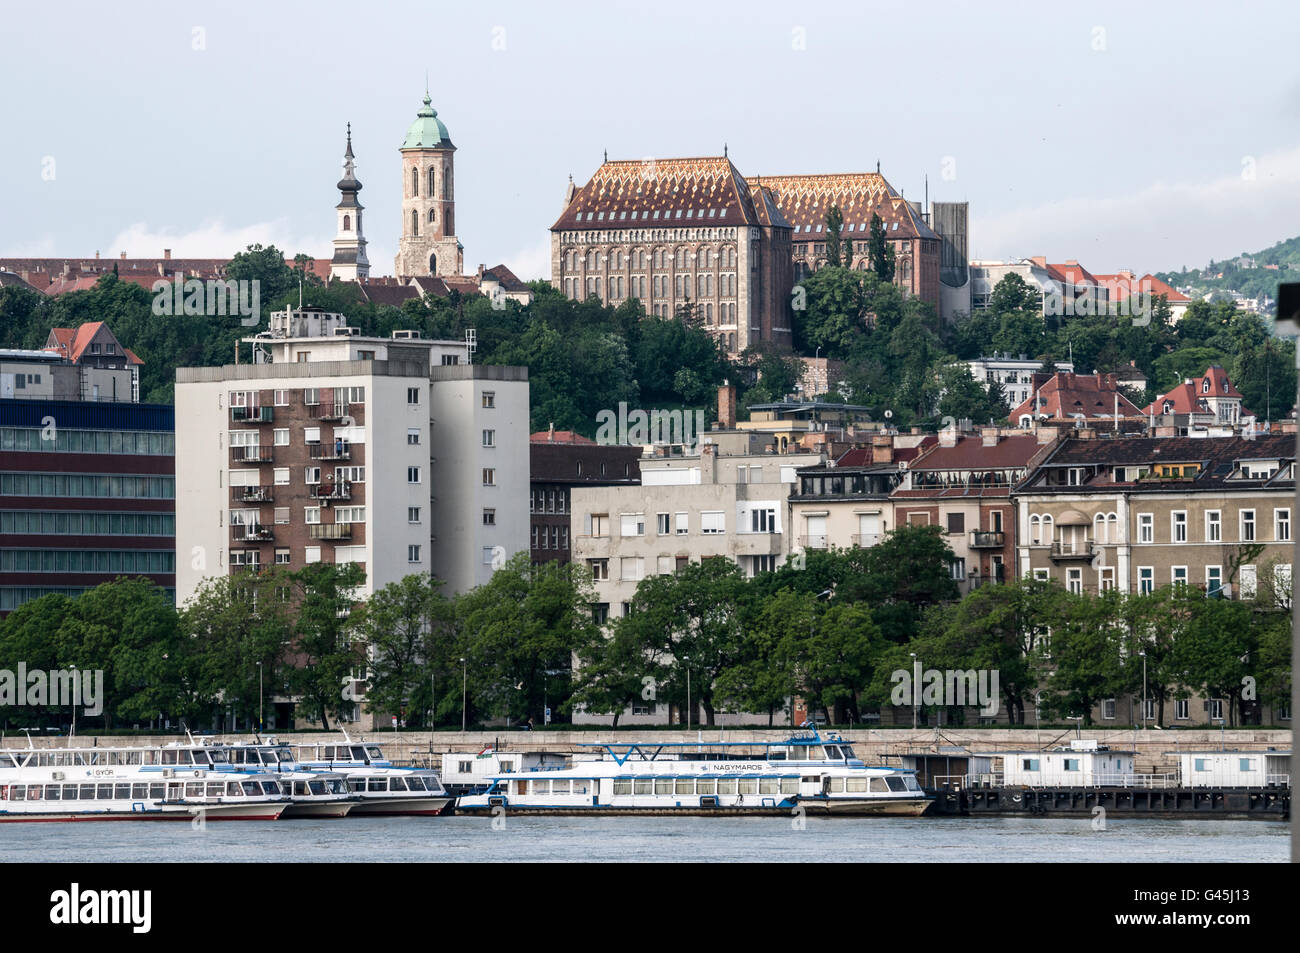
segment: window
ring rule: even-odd
[[[1175,710],[1175,720],[1188,720],[1190,716],[1189,713],[1189,699],[1177,699],[1174,706]]]
[[[598,538],[603,538],[609,536],[609,518],[608,514],[592,514],[587,517],[589,529],[589,535]]]
[[[407,431],[407,444],[412,446],[419,445],[420,441],[420,430],[417,428],[409,428]]]
[[[623,557],[620,561],[620,579],[623,581],[638,581],[643,577],[644,571],[644,557]]]
[[[1102,700],[1101,711],[1103,719],[1114,720],[1116,716],[1116,700],[1113,698]]]
[[[482,547],[482,564],[486,566],[491,566],[493,563],[495,547],[489,546]]]
[[[290,521],[290,507],[276,507],[274,510],[274,524],[288,524]]]
[[[420,389],[412,387],[407,389],[407,399],[408,405],[419,405]]]
[[[725,532],[725,514],[721,511],[706,511],[701,513],[701,533],[706,534],[721,534]]]
[[[1171,570],[1171,582],[1175,585],[1186,585],[1188,581],[1188,570],[1186,566],[1174,566]]]
[[[485,409],[491,409],[495,407],[495,393],[490,391],[483,391],[481,397],[481,406]]]
[[[365,523],[365,506],[355,506],[353,507],[340,507],[336,510],[335,521],[336,524]]]
[[[1221,566],[1206,566],[1206,595],[1209,597],[1219,597],[1223,595],[1222,590],[1222,571]]]
[[[1176,511],[1171,514],[1171,538],[1174,543],[1182,543],[1187,542],[1187,513],[1184,511]]]
[[[1276,541],[1288,541],[1291,539],[1290,516],[1290,508],[1274,509],[1274,533]]]
[[[644,514],[621,514],[621,524],[620,535],[624,537],[637,537],[645,535],[645,523]]]
[[[491,468],[482,468],[482,486],[495,486],[495,470]]]
[[[321,483],[321,468],[317,466],[315,467],[309,467],[305,468],[305,482],[310,485]]]
[[[482,512],[482,523],[486,526],[492,526],[496,525],[495,514],[495,508],[484,508]]]
[[[288,390],[274,390],[274,406],[288,406]]]
[[[1029,772],[1036,772],[1040,770],[1040,760],[1035,758],[1024,758],[1022,761],[1022,770]]]
[[[1036,569],[1033,569],[1033,579],[1036,581],[1048,581],[1050,578],[1050,571],[1045,568],[1040,568]]]
[[[420,473],[420,467],[408,467],[407,474],[408,484],[418,484],[421,482]]]
[[[1223,699],[1214,698],[1208,700],[1208,709],[1209,717],[1212,721],[1216,720],[1220,720],[1224,718],[1224,703]]]
[[[304,562],[308,564],[317,563],[321,562],[321,548],[318,546],[307,546],[304,551]]]
[[[1154,539],[1154,533],[1153,529],[1154,521],[1154,514],[1144,513],[1138,515],[1138,543],[1153,543]]]
[[[688,524],[688,513],[682,512],[675,513],[675,531],[676,535],[687,535],[689,531]]]
[[[1067,772],[1076,772],[1080,771],[1080,759],[1076,758],[1065,758],[1063,761],[1063,770]]]
[[[608,559],[594,559],[588,561],[592,574],[593,582],[608,581],[609,577],[608,572]]]
[[[320,444],[320,427],[306,427],[304,430],[304,442],[308,444]]]
[[[417,563],[421,561],[421,545],[408,545],[408,563]]]
[[[950,570],[951,578],[958,581],[964,581],[966,577],[966,562],[964,558],[957,558],[950,562]]]
[[[1154,588],[1154,572],[1153,567],[1139,567],[1139,593],[1144,594],[1149,594],[1153,592]]]
[[[671,515],[668,513],[659,513],[656,518],[657,520],[657,534],[661,536],[666,536],[671,534]]]
[[[274,485],[288,485],[290,481],[290,472],[289,468],[274,468],[273,473]]]
[[[319,388],[305,388],[303,392],[303,401],[305,406],[315,406],[320,403],[319,396]]]
[[[305,513],[305,523],[310,524],[320,524],[320,506],[314,507],[306,507],[304,511]]]
[[[274,432],[274,446],[288,446],[290,441],[289,438],[289,429],[276,429]]]
[[[485,448],[491,448],[495,447],[495,431],[490,429],[484,429],[482,432],[482,446]]]
[[[1222,539],[1221,516],[1221,511],[1215,510],[1205,512],[1206,526],[1206,535],[1205,537],[1207,542],[1218,542]]]
[[[1252,508],[1251,510],[1242,510],[1240,513],[1240,542],[1250,542],[1254,541],[1256,537],[1255,528],[1255,512]]]
[[[408,507],[408,523],[415,524],[419,524],[421,515],[419,507]]]
[[[275,549],[275,564],[280,565],[285,565],[290,563],[291,559],[291,554],[289,549]]]
[[[777,532],[776,519],[776,511],[772,509],[756,509],[751,511],[751,533],[773,533]]]
[[[1257,567],[1253,564],[1239,566],[1239,579],[1240,599],[1254,599],[1257,594]]]
[[[1082,582],[1082,569],[1076,568],[1071,568],[1067,570],[1067,588],[1070,593],[1081,595],[1083,591]]]
[[[965,514],[960,512],[947,514],[947,530],[949,534],[963,534],[965,529],[964,518]]]

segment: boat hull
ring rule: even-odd
[[[0,823],[32,822],[137,821],[191,821],[200,816],[206,821],[245,820],[276,820],[281,816],[287,805],[280,802],[248,805],[215,805],[198,808],[133,810],[108,810],[100,812],[44,812],[0,813]]]
[[[378,798],[362,801],[353,805],[349,816],[436,816],[442,814],[453,800],[449,797],[397,798]]]
[[[284,811],[281,816],[285,818],[341,818],[347,816],[356,806],[355,802],[341,801],[343,802],[296,802],[288,806]]]
[[[866,798],[862,799],[840,798],[805,798],[798,802],[809,815],[852,816],[920,816],[926,813],[933,802],[933,798]]]

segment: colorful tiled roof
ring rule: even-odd
[[[728,157],[713,157],[605,161],[587,183],[576,190],[552,231],[626,228],[760,225],[770,223],[784,226],[776,207],[759,209],[752,190]]]
[[[879,173],[849,173],[843,174],[768,176],[755,177],[749,180],[751,188],[761,187],[772,192],[781,214],[794,229],[793,241],[814,240],[823,235],[826,216],[832,205],[838,206],[844,222],[842,237],[853,240],[864,239],[869,235],[869,226],[873,214],[879,215],[890,240],[910,238],[938,238],[916,211]]]

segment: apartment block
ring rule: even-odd
[[[634,486],[640,483],[640,447],[605,446],[571,431],[556,431],[552,429],[530,435],[530,492],[529,497],[531,562],[536,563],[552,561],[566,563],[570,561],[572,492],[575,487],[610,486]]]

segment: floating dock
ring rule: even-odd
[[[1096,817],[1096,808],[1105,809],[1108,819],[1126,816],[1168,818],[1196,817],[1228,820],[1237,819],[1289,820],[1291,794],[1289,788],[1155,788],[1091,787],[1003,788],[938,789],[931,791],[935,799],[927,815],[932,816],[1074,817]]]

